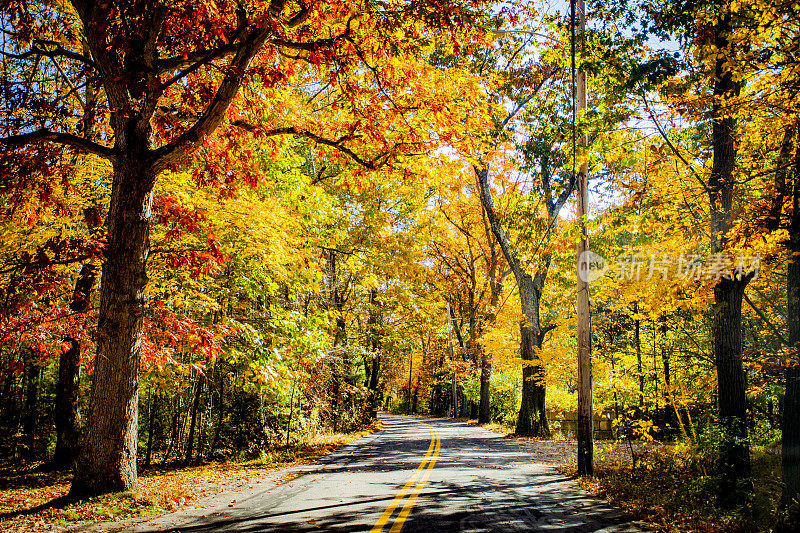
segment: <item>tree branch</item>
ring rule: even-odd
[[[173,71],[185,67],[187,68],[196,64],[205,65],[212,61],[234,52],[236,48],[236,44],[232,38],[231,43],[212,49],[204,49],[188,55],[186,57],[180,56],[165,58],[155,61],[154,65],[157,72],[164,72]]]
[[[488,168],[480,168],[473,166],[477,181],[482,204],[491,229],[497,239],[503,253],[515,277],[519,283],[522,278],[523,273],[521,265],[517,257],[512,248],[512,244],[508,235],[502,225],[494,209],[492,194],[488,182]]]
[[[685,164],[687,168],[703,187],[705,191],[709,192],[709,188],[707,184],[695,170],[693,166],[687,161],[668,137],[652,111],[645,95],[643,91],[641,95],[651,119],[655,125],[659,134],[674,154]]]
[[[497,134],[498,136],[505,128],[510,121],[536,96],[546,81],[550,78],[554,71],[553,69],[549,69],[544,75],[542,79],[533,89],[529,95],[520,102],[517,105],[506,117],[499,126]]]
[[[552,324],[542,327],[541,330],[541,337],[543,338],[546,334],[555,329],[556,329],[557,325]]]
[[[74,147],[84,151],[104,158],[112,162],[116,160],[117,156],[116,152],[112,149],[72,134],[66,133],[55,132],[45,129],[40,129],[33,132],[29,133],[0,138],[0,143],[9,146],[24,146],[45,141]]]
[[[35,44],[28,50],[19,54],[16,54],[0,50],[0,54],[11,59],[24,60],[32,57],[41,56],[52,58],[66,58],[75,60],[93,68],[97,67],[96,63],[89,57],[79,53],[65,49],[56,43],[51,43],[48,41],[42,41],[42,43],[56,45],[56,47],[50,50],[39,47]]]
[[[0,274],[7,274],[19,270],[35,267],[39,267],[43,268],[55,265],[68,265],[86,261],[94,256],[90,254],[85,254],[83,255],[65,259],[42,261],[35,261],[20,263],[16,263],[2,269],[0,269]]]
[[[350,149],[344,146],[342,142],[353,139],[350,137],[342,137],[337,140],[328,139],[308,131],[302,130],[292,126],[267,130],[261,130],[256,126],[237,119],[232,125],[256,134],[268,137],[282,135],[293,135],[310,139],[320,144],[326,145],[335,148],[345,154],[354,161],[360,165],[370,170],[375,170],[380,166],[377,162],[382,156],[378,158],[369,160],[363,158]]]
[[[155,69],[160,73],[185,68],[191,68],[194,64],[204,65],[236,51],[237,42],[244,37],[248,22],[245,10],[241,6],[236,10],[237,20],[237,26],[232,36],[227,39],[227,44],[211,49],[203,49],[186,56],[177,56],[156,60],[154,64]]]
[[[354,17],[352,17],[347,21],[345,30],[338,35],[330,38],[316,40],[309,42],[301,42],[289,41],[281,39],[273,39],[269,42],[274,45],[297,50],[310,51],[314,51],[320,49],[334,46],[339,40],[348,38],[351,32],[351,23]]]
[[[769,320],[761,310],[756,307],[746,294],[743,294],[745,300],[761,319],[773,332],[778,338],[782,344],[786,346],[790,346],[790,344],[779,331],[775,325]]]
[[[154,151],[154,170],[160,171],[182,160],[190,154],[203,137],[211,134],[222,122],[226,112],[239,90],[243,77],[255,55],[259,52],[271,34],[272,29],[258,29],[249,34],[245,40],[241,42],[227,69],[226,73],[213,99],[204,113],[190,129],[171,142]]]
[[[283,24],[288,27],[295,27],[301,24],[307,20],[309,15],[311,11],[311,7],[303,1],[300,1],[301,8],[299,12],[294,15],[290,17],[290,19]]]

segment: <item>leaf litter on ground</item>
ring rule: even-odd
[[[124,529],[134,521],[171,512],[212,494],[252,487],[255,480],[268,474],[313,460],[378,429],[378,424],[365,430],[350,434],[322,435],[303,443],[262,455],[259,459],[242,462],[218,462],[189,466],[156,467],[145,470],[139,475],[139,490],[132,492],[111,494],[63,504],[57,501],[69,493],[71,474],[63,472],[47,472],[42,463],[27,464],[21,469],[19,463],[0,464],[0,530],[10,533],[59,533],[73,531],[109,532]],[[296,477],[288,473],[274,478],[278,485]]]

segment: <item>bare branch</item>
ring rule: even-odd
[[[42,261],[37,261],[18,263],[12,265],[1,270],[0,269],[0,274],[7,274],[19,270],[21,270],[33,267],[38,267],[43,268],[55,265],[66,265],[83,262],[93,257],[91,254],[86,254],[66,259]]]
[[[216,48],[199,50],[186,56],[177,56],[156,60],[153,67],[159,72],[173,71],[179,69],[188,68],[192,68],[196,69],[195,65],[201,66],[235,52],[238,45],[238,41],[244,37],[248,22],[245,10],[239,6],[236,13],[237,15],[237,27],[232,36],[227,39],[228,43],[222,46]],[[180,78],[178,78],[165,83],[165,87]]]
[[[544,84],[554,73],[554,69],[550,68],[544,75],[542,79],[533,88],[530,94],[520,102],[517,105],[507,116],[502,122],[498,128],[498,134],[503,131],[509,122],[536,96]]]
[[[302,7],[298,13],[292,16],[289,20],[284,23],[285,26],[290,27],[295,27],[301,24],[307,20],[311,10],[310,6],[304,2],[301,1],[300,3]]]
[[[514,251],[510,238],[501,223],[495,211],[491,190],[488,181],[488,167],[481,168],[473,166],[483,207],[491,229],[494,234],[509,265],[514,275],[517,280],[521,279],[523,272],[522,267]]]
[[[189,54],[185,57],[181,56],[160,59],[154,62],[155,69],[159,72],[173,71],[181,68],[185,68],[197,64],[204,65],[221,58],[234,52],[236,48],[236,44],[232,38],[230,43],[216,48],[199,50],[195,53]]]
[[[117,156],[116,152],[112,149],[72,134],[56,132],[44,129],[42,129],[29,133],[0,138],[0,143],[9,146],[23,146],[45,141],[74,147],[84,151],[107,159],[112,162],[116,160]]]
[[[54,49],[46,49],[41,47],[36,44],[32,45],[31,49],[19,54],[10,53],[5,51],[0,51],[0,54],[11,59],[16,59],[21,60],[28,59],[32,57],[39,57],[44,56],[52,59],[59,58],[66,58],[75,60],[93,68],[97,66],[93,60],[89,57],[79,53],[65,49],[56,43],[51,43],[57,45]],[[50,44],[48,41],[42,44]]]
[[[695,170],[693,166],[689,163],[670,140],[655,116],[643,91],[641,95],[651,119],[655,125],[659,134],[674,154],[685,164],[687,168],[692,174],[701,184],[706,191],[709,191],[709,187],[699,174]]]
[[[257,127],[243,121],[234,121],[233,125],[248,131],[264,136],[293,135],[310,139],[318,143],[335,148],[345,154],[354,161],[360,165],[370,170],[376,170],[380,164],[376,160],[380,158],[368,160],[363,158],[350,149],[343,145],[343,142],[353,139],[350,137],[342,137],[336,140],[328,139],[308,131],[301,130],[293,126],[268,130],[261,130]]]

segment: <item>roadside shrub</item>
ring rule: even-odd
[[[509,425],[515,424],[521,401],[521,377],[513,373],[497,372],[492,375],[491,384],[490,417],[492,421],[500,424]]]

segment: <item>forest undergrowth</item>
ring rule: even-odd
[[[66,500],[72,477],[71,473],[48,470],[44,463],[0,462],[0,530],[11,533],[79,531],[118,531],[141,519],[172,512],[188,504],[200,505],[202,498],[221,492],[248,489],[260,478],[296,465],[308,463],[349,443],[380,429],[382,424],[376,420],[372,425],[351,433],[322,434],[304,441],[265,451],[255,459],[243,458],[217,462],[206,462],[187,466],[180,463],[153,466],[140,472],[138,491],[117,493],[71,502]],[[277,474],[274,481],[279,484],[292,479],[292,472]]]
[[[781,489],[780,478],[780,454],[771,448],[762,446],[751,447],[752,479],[753,489],[752,496],[740,506],[728,510],[717,504],[717,482],[715,470],[715,452],[695,445],[679,443],[674,445],[645,444],[634,454],[634,458],[600,452],[596,455],[595,476],[578,478],[583,488],[604,498],[660,532],[703,532],[748,533],[770,531],[775,521]],[[574,475],[576,470],[574,461],[560,468],[565,474]],[[628,445],[617,443],[615,447]]]

